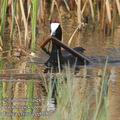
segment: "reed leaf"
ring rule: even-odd
[[[1,35],[3,38],[5,25],[6,19],[6,14],[7,10],[8,0],[3,0],[2,2],[1,15]]]
[[[38,2],[39,4],[38,0],[32,0],[32,41],[31,48],[33,52],[35,49],[36,33],[36,28],[37,20],[38,6]]]
[[[108,58],[107,56],[104,69],[102,77],[102,82],[100,94],[98,104],[96,108],[96,110],[94,116],[94,120],[97,120],[100,110],[101,105],[104,92],[105,82],[106,73],[107,69],[108,62]]]

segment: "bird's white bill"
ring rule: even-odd
[[[57,29],[60,24],[61,23],[51,23],[51,37]]]

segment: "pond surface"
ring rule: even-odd
[[[107,36],[103,35],[103,33],[99,31],[97,32],[93,30],[89,30],[89,26],[86,26],[82,31],[78,31],[73,38],[73,39],[70,45],[72,48],[77,47],[82,47],[86,49],[87,50],[83,53],[90,58],[99,60],[104,59],[104,61],[102,64],[102,65],[98,62],[95,66],[91,67],[88,67],[88,71],[87,72],[92,76],[97,76],[102,69],[103,71],[105,64],[105,62],[108,56],[108,59],[113,62],[108,62],[107,66],[107,70],[108,68],[110,74],[109,83],[109,106],[109,120],[120,120],[120,97],[119,93],[120,89],[120,26],[118,26],[115,30],[114,35],[110,36]],[[77,25],[75,22],[70,19],[63,19],[62,25],[63,31],[63,42],[67,44],[71,36],[75,30],[77,26]],[[91,91],[94,91],[97,86],[98,88],[98,83],[100,82],[99,78],[95,77],[92,78],[94,79],[90,79],[89,83],[89,87]],[[44,40],[45,39],[45,35],[43,35]]]
[[[92,60],[94,60],[98,61],[102,59],[104,59],[102,63],[97,62],[95,65],[86,67],[86,73],[92,77],[92,78],[87,77],[88,82],[87,89],[88,95],[90,91],[97,92],[95,91],[99,89],[101,79],[98,76],[100,72],[104,70],[105,62],[108,56],[108,60],[110,57],[110,63],[108,62],[107,70],[105,71],[109,71],[110,76],[109,79],[109,85],[108,89],[109,97],[109,120],[120,120],[120,97],[119,93],[120,89],[120,43],[120,25],[116,28],[113,36],[107,36],[103,35],[103,33],[94,31],[93,28],[88,28],[92,26],[84,26],[86,27],[82,30],[77,32],[73,38],[72,43],[71,41],[70,47],[74,48],[75,47],[82,47],[86,49],[84,53],[87,56]],[[70,38],[75,30],[77,26],[77,24],[74,20],[70,19],[69,18],[68,20],[69,16],[65,16],[67,17],[62,19],[63,37],[63,42],[67,45]],[[16,82],[15,84],[11,84],[15,87],[10,89],[14,90],[14,98],[19,98],[19,99],[23,98],[27,95],[26,91],[27,87],[27,82],[21,84],[21,82]],[[38,41],[39,44],[46,39],[49,35],[49,25],[46,25],[46,26],[40,29],[40,38]],[[44,63],[48,58],[48,57],[43,51],[39,49],[39,45],[38,44],[38,49],[36,52],[41,55],[39,61],[39,63]],[[35,89],[35,97],[36,97],[40,98],[41,84],[35,83],[36,88]],[[19,73],[22,73],[23,71],[27,71],[25,65],[26,67],[26,62],[21,63],[23,64],[18,64]],[[11,93],[8,89],[7,93],[5,88],[4,92],[6,93],[6,97],[11,97]],[[18,106],[22,105],[21,104],[21,103],[15,103],[12,105]],[[4,82],[4,87],[7,88],[6,86],[9,84],[5,83]],[[40,105],[42,104],[38,102],[37,101],[36,106]],[[24,107],[25,103],[23,100],[22,104]],[[41,71],[37,70],[35,70],[39,73]],[[40,67],[37,63],[37,67],[39,68]],[[4,104],[7,105],[11,105],[8,103]],[[94,104],[94,103],[95,102],[91,103]]]

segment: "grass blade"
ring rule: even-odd
[[[100,93],[99,100],[96,110],[94,117],[94,120],[97,120],[99,113],[102,101],[103,92],[104,88],[105,80],[106,73],[108,61],[108,56],[105,63],[105,67],[103,73],[102,80],[102,84]]]

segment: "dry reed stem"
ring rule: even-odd
[[[119,16],[120,16],[120,1],[118,0],[116,0],[116,3]]]
[[[22,0],[20,0],[20,6],[22,14],[23,21],[25,30],[25,46],[27,45],[27,41],[26,40],[27,40],[28,32],[28,27],[26,18],[25,14]]]
[[[81,23],[80,23],[75,30],[71,36],[68,42],[68,46],[70,46],[71,42],[72,42],[73,38],[78,30],[81,28]],[[82,16],[88,2],[88,0],[86,0],[83,7],[81,11],[81,18]]]
[[[63,0],[68,11],[70,12],[70,8],[66,0]]]
[[[102,26],[100,26],[103,31],[104,27],[105,19],[104,21],[105,13],[105,0],[104,0],[102,4],[103,8],[102,6],[102,10],[101,15],[102,13],[101,17],[101,21],[100,19],[101,25]]]
[[[21,33],[19,25],[16,17],[15,16],[15,21],[18,29],[19,39],[19,45],[22,46],[22,44]]]
[[[77,5],[77,10],[78,20],[78,24],[81,25],[81,0],[78,0]]]
[[[106,10],[109,23],[111,23],[112,19],[111,21],[111,9],[110,5],[109,0],[106,0],[106,4],[105,2],[106,6]]]
[[[71,43],[74,36],[78,30],[80,27],[81,29],[81,15],[82,17],[81,10],[81,0],[78,0],[77,3],[77,10],[78,22],[79,25],[78,26],[73,33],[68,42],[68,46],[70,46]]]
[[[80,27],[82,25],[78,25],[77,27],[71,36],[68,42],[68,46],[70,46],[71,42],[72,42],[73,38]]]
[[[58,17],[60,21],[61,25],[62,24],[62,20],[61,13],[59,9],[59,7],[56,0],[55,0],[55,4],[58,12]],[[62,41],[63,43],[63,38]],[[62,25],[60,26],[62,27]],[[62,28],[62,29],[63,29],[64,28]]]
[[[61,17],[61,13],[59,9],[59,7],[56,0],[53,0],[52,3],[50,13],[49,20],[53,19],[52,18],[52,16],[54,9],[55,4],[58,12],[59,17],[58,15],[59,20],[60,18],[60,23],[62,23]]]
[[[79,0],[75,0],[76,6],[78,1]]]
[[[52,17],[52,15],[54,10],[55,0],[53,0],[51,6],[50,14],[49,19],[50,21]]]
[[[59,19],[61,19],[61,13],[59,9],[59,7],[57,1],[55,0],[55,4],[58,12],[59,17],[58,15]],[[61,21],[62,21],[63,20],[61,20]]]
[[[40,18],[42,23],[45,23],[45,16],[46,12],[45,7],[45,0],[40,0]]]
[[[31,7],[31,2],[32,1],[28,0],[28,11],[27,22],[29,18],[30,17]]]
[[[94,16],[94,10],[92,0],[89,0],[91,12],[91,15],[94,22],[94,18],[95,14]]]
[[[86,0],[82,8],[81,15],[82,15],[85,10],[86,6],[88,2],[88,0]]]

